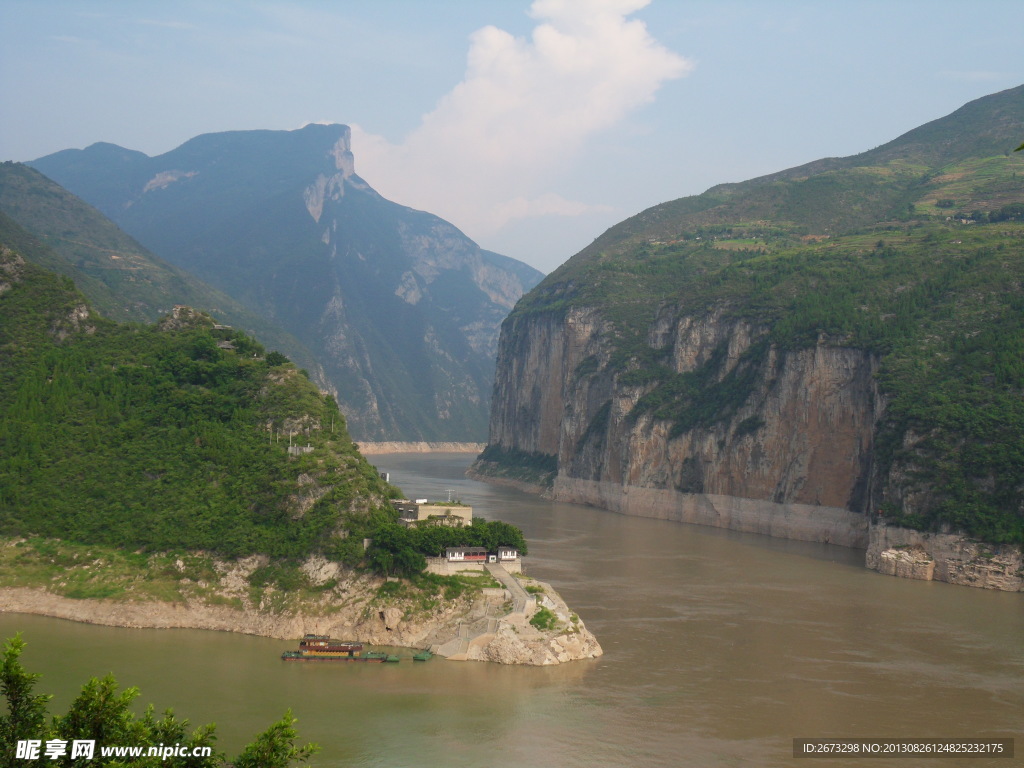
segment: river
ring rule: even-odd
[[[121,684],[141,687],[140,702],[171,708],[194,723],[217,722],[221,746],[231,753],[290,707],[299,719],[300,738],[322,745],[313,766],[496,766],[580,767],[621,766],[801,766],[860,764],[859,760],[793,760],[794,737],[1015,738],[1018,761],[1024,753],[1024,596],[892,578],[863,569],[863,552],[608,513],[599,509],[551,502],[463,477],[471,457],[460,453],[374,456],[372,461],[411,497],[459,498],[483,517],[503,519],[522,528],[531,547],[525,570],[555,587],[603,644],[603,658],[548,668],[515,668],[441,660],[393,665],[309,665],[280,663],[276,656],[290,644],[267,639],[205,631],[113,629],[31,616],[0,614],[4,638],[20,630],[29,644],[23,662],[43,676],[38,690],[54,693],[53,712],[65,708],[86,677],[113,672]],[[869,766],[1009,766],[1014,759],[872,759]]]

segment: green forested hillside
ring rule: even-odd
[[[0,474],[0,533],[35,534],[81,542],[156,550],[202,549],[232,557],[257,552],[289,558],[335,547],[342,513],[384,507],[389,489],[355,449],[333,399],[323,395],[279,353],[266,353],[258,343],[229,328],[217,328],[209,317],[182,307],[155,325],[118,325],[93,313],[68,279],[43,271],[5,247],[0,256]],[[311,452],[289,457],[288,443],[312,447]]]
[[[769,349],[805,348],[820,343],[870,350],[880,357],[879,383],[889,405],[876,437],[875,497],[891,518],[918,529],[950,526],[993,543],[1024,543],[1024,157],[1013,151],[1024,131],[1024,86],[983,99],[875,150],[851,158],[831,159],[654,207],[614,227],[547,278],[518,304],[512,315],[565,312],[569,307],[594,308],[609,324],[610,361],[588,360],[579,375],[613,371],[618,385],[645,387],[632,415],[650,414],[671,423],[672,435],[732,418],[765,374]],[[697,316],[713,311],[756,321],[766,333],[726,375],[724,351],[693,372],[677,374],[667,366],[670,348],[653,349],[650,340],[653,323],[666,310]],[[911,511],[903,504],[909,493],[919,500]],[[760,425],[751,421],[741,428],[754,433]]]
[[[614,226],[549,276],[548,283],[571,277],[585,263],[611,258],[653,240],[666,242],[701,236],[701,229],[742,224],[766,235],[781,234],[819,238],[874,226],[882,222],[907,222],[923,215],[962,216],[997,210],[1008,204],[1020,203],[1020,189],[1024,174],[1024,158],[1013,152],[1024,129],[1024,85],[972,101],[953,113],[915,129],[873,150],[845,158],[828,158],[739,183],[718,185],[699,195],[682,198],[654,206]]]

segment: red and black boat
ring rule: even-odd
[[[336,640],[325,635],[307,634],[300,641],[298,651],[284,651],[281,656],[282,660],[321,661],[360,661],[372,663],[393,662],[398,662],[400,658],[381,652],[368,651],[364,653],[362,643]]]

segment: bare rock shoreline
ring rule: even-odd
[[[650,517],[796,540],[829,543],[865,551],[865,567],[892,576],[1010,592],[1024,592],[1024,551],[1020,546],[987,544],[958,533],[926,533],[870,520],[868,516],[838,507],[774,502],[721,495],[698,494],[557,476],[552,489],[493,475],[471,468],[466,475],[482,482],[511,487],[558,501],[589,505],[630,516]]]
[[[508,613],[508,593],[500,589],[488,589],[479,594],[454,600],[441,600],[429,611],[415,610],[411,600],[378,598],[378,590],[384,580],[363,574],[349,574],[316,605],[305,605],[299,610],[273,610],[244,601],[241,608],[198,599],[175,603],[149,600],[74,599],[39,588],[9,586],[0,588],[0,612],[33,614],[101,625],[129,628],[184,628],[235,632],[293,641],[310,632],[371,644],[434,650],[455,660],[488,661],[505,664],[544,666],[600,656],[602,651],[596,639],[549,585],[531,580],[556,618],[556,626],[541,630],[529,623],[529,615]],[[227,572],[221,584],[226,597],[254,564],[244,562]],[[312,571],[324,564],[315,562],[307,564]]]

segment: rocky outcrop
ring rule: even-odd
[[[593,504],[624,513],[684,521],[784,537],[866,547],[874,433],[886,406],[874,380],[879,362],[874,355],[824,339],[809,349],[783,350],[768,344],[766,328],[718,310],[697,316],[666,307],[650,327],[646,344],[665,360],[661,381],[634,376],[611,363],[610,327],[594,309],[514,314],[503,328],[490,429],[490,444],[511,453],[557,456],[558,473],[551,493],[555,499]],[[684,423],[658,416],[644,401],[668,376],[703,375],[713,396],[721,399],[718,414]],[[481,461],[474,470],[486,476],[488,470]]]
[[[541,591],[538,600],[521,613],[512,612],[499,621],[495,630],[471,643],[466,653],[466,659],[509,664],[544,666],[575,660],[600,657],[604,653],[596,639],[549,584],[531,580],[531,586]],[[553,617],[551,628],[540,628],[530,621],[543,608]]]
[[[885,574],[929,581],[933,580],[961,585],[1015,592],[1024,591],[1024,554],[1019,547],[1008,545],[991,545],[956,534],[922,532],[883,523],[871,526],[866,556],[866,567]]]
[[[0,245],[0,295],[11,289],[14,283],[20,282],[25,263],[23,258],[18,254],[5,246]]]

